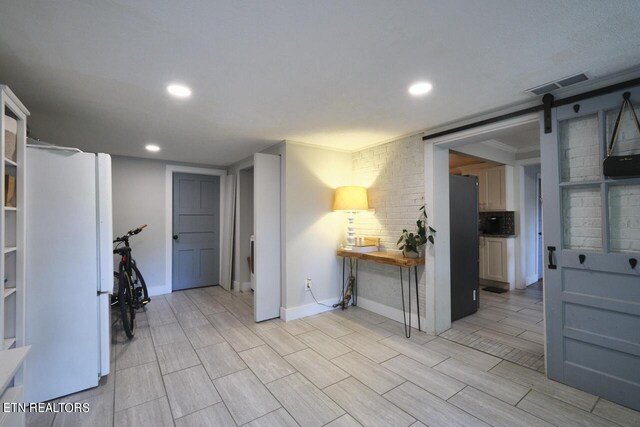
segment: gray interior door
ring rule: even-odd
[[[172,290],[182,289],[214,285],[219,283],[220,225],[220,178],[215,176],[175,173],[173,177],[173,250],[172,273]]]
[[[567,105],[552,110],[553,133],[546,134],[541,129],[543,197],[543,235],[545,254],[545,307],[548,377],[640,411],[640,266],[633,267],[633,259],[640,260],[640,179],[607,179],[602,174],[602,160],[605,155],[605,146],[623,98],[621,92],[581,101],[579,107]],[[630,115],[624,115],[618,145],[620,154],[640,153],[640,136],[630,120]],[[630,91],[637,110],[640,103],[640,88]]]

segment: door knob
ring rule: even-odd
[[[586,256],[584,254],[580,254],[579,257],[580,264],[584,264],[585,260],[586,260]]]
[[[632,269],[636,269],[635,268],[637,264],[637,259],[633,258],[630,258],[629,261],[629,263]]]
[[[173,234],[173,240],[178,240],[178,236],[179,237],[176,233],[174,236]]]

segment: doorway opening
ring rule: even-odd
[[[520,289],[536,284],[542,280],[542,213],[541,180],[541,164],[538,159],[534,159],[535,163],[529,163],[519,167],[519,171],[521,178],[521,210],[520,227],[521,231],[522,281],[517,287]]]
[[[235,218],[234,256],[235,260],[232,283],[237,296],[243,298],[253,311],[253,321],[259,322],[280,317],[281,297],[281,249],[280,245],[281,237],[280,195],[281,191],[281,159],[279,155],[258,153],[253,156],[253,162],[238,171],[236,202],[237,206]]]
[[[451,312],[451,328],[440,335],[460,344],[487,352],[529,368],[544,371],[544,349],[543,294],[537,287],[526,288],[539,280],[538,256],[539,204],[540,139],[539,118],[537,113],[449,136],[435,140],[434,150],[445,151],[449,160],[448,201],[450,207],[448,229],[440,223],[437,228],[440,235],[449,234],[449,257]],[[460,188],[461,177],[477,186],[475,194]],[[442,173],[435,178],[440,191],[445,178]],[[489,292],[482,288],[506,291],[500,294]],[[465,255],[454,252],[466,245]],[[465,219],[460,220],[461,211],[465,211]],[[471,221],[476,227],[466,227]]]
[[[479,262],[478,271],[480,286],[497,291],[506,291],[524,288],[541,280],[540,259],[540,227],[541,221],[539,176],[540,172],[540,140],[538,119],[532,119],[510,126],[505,124],[496,130],[451,140],[452,148],[449,152],[449,174],[454,175],[471,176],[476,177],[478,182],[477,200],[479,245],[478,258]],[[458,213],[450,211],[450,226],[453,234],[456,224],[451,218]],[[452,265],[458,257],[451,253],[452,276],[457,268]],[[450,201],[460,196],[450,189]],[[463,234],[457,239],[465,239]],[[457,243],[452,241],[452,247]]]
[[[254,289],[253,279],[252,258],[252,248],[254,232],[254,169],[252,165],[251,167],[240,170],[238,174],[238,187],[235,239],[234,243],[236,255],[235,257],[238,261],[233,270],[233,287],[236,292],[252,293]]]

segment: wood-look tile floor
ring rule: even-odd
[[[544,333],[542,293],[542,288],[540,282],[531,286],[526,291],[516,290],[501,294],[480,290],[480,310],[474,314],[454,322],[451,329],[439,335],[449,340],[525,367],[544,372]]]
[[[277,320],[255,324],[252,319],[253,295],[229,293],[217,286],[184,291],[154,298],[145,313],[139,314],[136,337],[129,342],[115,323],[112,348],[112,373],[95,388],[60,399],[69,402],[89,402],[90,414],[27,414],[28,426],[185,426],[411,426],[540,426],[605,425],[640,426],[640,413],[547,379],[544,374],[541,287],[497,295],[482,291],[479,312],[453,324],[453,328],[437,337],[414,331],[410,340],[403,337],[403,325],[354,306],[345,311],[333,311],[287,323]]]

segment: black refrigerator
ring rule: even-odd
[[[450,244],[451,288],[451,309],[452,321],[459,319],[474,313],[478,310],[479,302],[479,224],[478,201],[478,179],[474,176],[464,176],[450,175]]]

